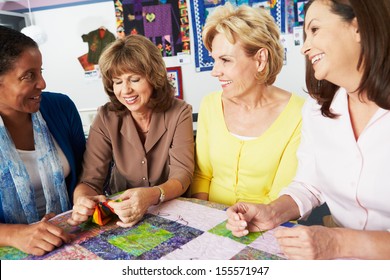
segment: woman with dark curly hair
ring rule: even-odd
[[[29,254],[42,255],[70,241],[72,236],[48,221],[53,216],[71,209],[73,193],[81,171],[81,164],[85,147],[85,138],[80,117],[75,105],[69,97],[63,94],[42,91],[47,87],[42,74],[42,56],[37,44],[34,40],[18,31],[0,25],[0,187],[0,246],[13,246]]]

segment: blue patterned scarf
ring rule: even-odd
[[[0,116],[0,193],[1,205],[6,223],[33,223],[40,219],[36,205],[34,190],[27,170],[17,151],[13,142],[4,125],[2,118]],[[56,147],[46,124],[40,112],[32,113],[32,118],[35,150],[37,154],[38,168],[42,184],[43,191],[46,201],[46,213],[53,212],[57,214],[66,211],[70,209],[70,205],[62,167],[60,161]]]

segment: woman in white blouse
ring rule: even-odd
[[[297,218],[305,219],[310,213],[312,209],[326,202],[332,215],[328,227],[320,226],[300,226],[278,230],[275,235],[284,254],[291,259],[332,259],[337,258],[390,259],[390,174],[389,170],[390,158],[390,32],[380,32],[390,27],[390,1],[384,0],[372,1],[368,6],[365,0],[344,1],[330,0],[310,0],[305,7],[305,41],[301,52],[308,58],[306,78],[307,86],[310,96],[303,109],[302,138],[298,153],[298,170],[294,181],[279,194],[279,198],[267,205],[238,203],[227,210],[229,218],[227,227],[235,236],[244,236],[250,231],[255,231],[271,229],[286,221]]]

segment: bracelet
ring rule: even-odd
[[[163,201],[164,203],[165,197],[165,193],[163,189],[161,187],[157,186],[155,187],[158,188],[160,190],[160,194],[158,203],[155,205],[160,205]]]

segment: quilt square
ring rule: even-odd
[[[25,259],[28,260],[98,260],[102,259],[95,254],[83,247],[77,244],[73,245],[66,245],[61,247],[57,250],[51,252],[43,256],[35,256],[29,255],[29,257]]]
[[[284,254],[282,253],[280,249],[277,241],[275,237],[274,236],[275,229],[274,229],[266,231],[262,236],[262,239],[258,239],[251,243],[250,246],[251,247],[256,249],[262,251],[278,256],[282,258],[285,258]]]
[[[285,258],[280,257],[264,251],[258,250],[254,248],[247,246],[249,247],[246,247],[232,258],[230,259],[233,260],[284,260]]]
[[[138,227],[130,230],[124,235],[114,237],[108,240],[109,243],[121,249],[126,252],[131,254],[135,256],[139,256],[148,251],[154,248],[158,245],[174,236],[175,235],[163,229],[158,228],[148,223],[144,223]]]
[[[219,260],[224,259],[228,260],[235,256],[238,252],[242,251],[246,246],[246,245],[236,242],[231,239],[216,235],[208,232],[204,232],[203,234],[196,238],[183,245],[179,250],[176,250],[162,257],[162,259],[167,260]]]
[[[208,231],[209,232],[220,236],[224,236],[229,238],[240,243],[247,245],[251,244],[254,241],[261,236],[262,236],[263,232],[252,232],[245,236],[241,237],[235,237],[230,231],[226,229],[226,225],[227,221],[225,219],[225,221],[219,224],[213,228]]]
[[[29,255],[13,247],[7,246],[5,247],[1,247],[0,254],[0,260],[16,260],[23,259]]]
[[[188,201],[177,200],[175,201],[170,201],[164,202],[163,207],[157,207],[150,209],[150,213],[164,218],[170,220],[174,221],[183,225],[192,227],[203,231],[207,231],[212,228],[216,225],[226,220],[226,213],[222,207],[223,210],[211,208],[199,203],[191,203],[189,208]]]
[[[203,233],[203,231],[181,224],[177,222],[150,214],[146,214],[143,219],[135,226],[131,228],[118,228],[103,232],[98,236],[93,237],[80,244],[81,245],[101,258],[111,260],[154,260],[159,259],[163,256],[177,249]]]

